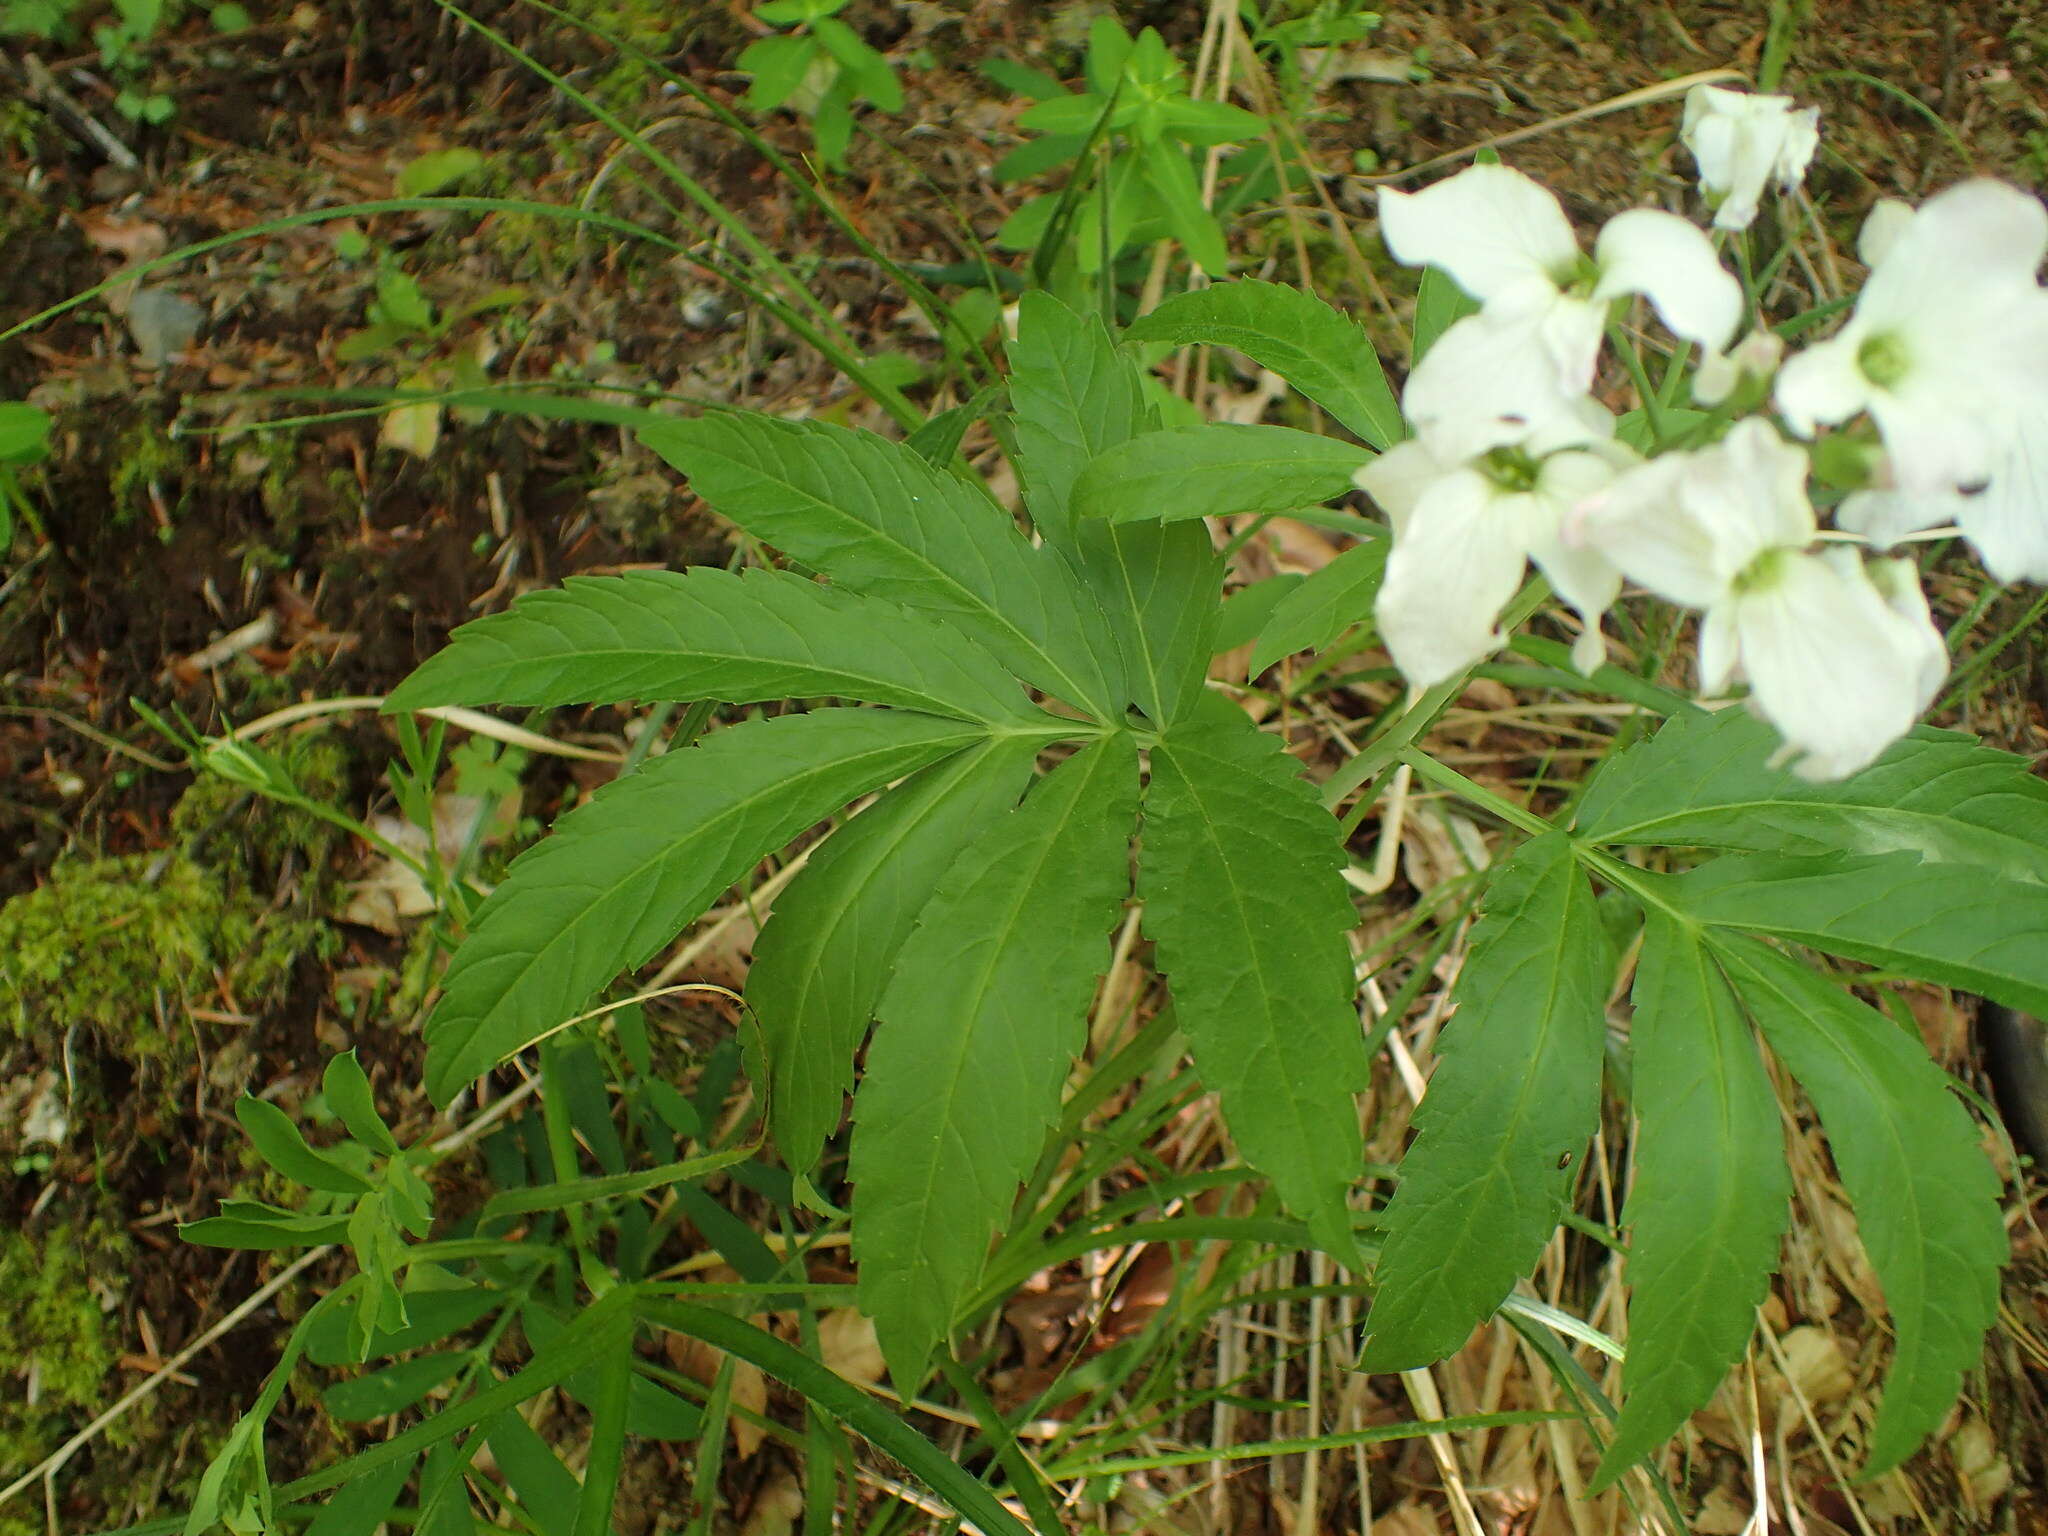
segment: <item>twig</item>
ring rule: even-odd
[[[27,76],[30,95],[50,105],[82,139],[101,152],[108,161],[124,170],[137,170],[141,162],[129,147],[95,118],[57,82],[54,76],[36,55],[23,56],[22,69]]]
[[[1662,81],[1529,126],[1494,135],[1393,172],[1348,178],[1366,186],[1391,185],[1470,158],[1485,149],[1506,147],[1579,122],[1680,96],[1696,85],[1748,79],[1741,71],[1724,68],[1704,71],[1666,81]]]

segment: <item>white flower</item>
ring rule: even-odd
[[[1464,461],[1498,447],[1515,446],[1536,454],[1613,437],[1613,416],[1583,392],[1563,389],[1544,334],[1545,312],[1502,314],[1483,312],[1460,319],[1439,338],[1413,370],[1402,392],[1402,410],[1421,440],[1443,461]]]
[[[1390,251],[1405,264],[1438,266],[1482,304],[1483,318],[1510,331],[1555,373],[1555,394],[1574,397],[1590,390],[1609,300],[1634,293],[1648,297],[1672,333],[1719,353],[1731,339],[1742,310],[1741,289],[1701,232],[1675,215],[1651,209],[1628,210],[1607,222],[1596,239],[1594,256],[1588,261],[1557,199],[1529,177],[1501,165],[1481,163],[1415,194],[1380,190],[1380,229]]]
[[[1751,332],[1728,353],[1704,353],[1695,372],[1691,394],[1697,403],[1710,407],[1721,405],[1744,381],[1767,381],[1781,364],[1785,350],[1784,341],[1773,331],[1762,329]]]
[[[1570,508],[1604,489],[1633,455],[1613,443],[1552,453],[1540,460],[1518,449],[1499,449],[1471,462],[1444,460],[1419,439],[1397,445],[1358,471],[1357,482],[1387,511],[1396,535],[1375,610],[1382,639],[1411,686],[1425,688],[1459,674],[1504,643],[1496,623],[1532,559],[1586,623],[1572,658],[1587,673],[1605,656],[1598,621],[1619,591],[1620,574],[1597,552],[1568,546],[1560,535]]]
[[[1841,778],[1865,766],[1914,724],[1947,670],[1947,656],[1907,564],[1880,561],[1867,568],[1851,550],[1806,553],[1817,529],[1805,491],[1806,457],[1759,418],[1741,420],[1718,445],[1696,452],[1665,455],[1618,477],[1605,493],[1580,506],[1566,524],[1568,535],[1605,555],[1628,576],[1675,602],[1704,611],[1698,640],[1701,691],[1721,694],[1739,674],[1751,684],[1751,705],[1780,732],[1798,775],[1813,780]]]
[[[1818,145],[1818,108],[1795,109],[1792,98],[1733,91],[1703,84],[1688,92],[1680,137],[1695,158],[1702,186],[1716,207],[1714,226],[1726,230],[1746,230],[1756,217],[1759,200],[1767,184],[1774,180],[1787,193],[1801,180]]]
[[[1998,581],[2048,583],[2048,409],[2038,407],[2030,412],[2014,412],[1993,435],[1993,455],[1987,482],[1969,493],[1955,491],[1915,496],[1889,485],[1856,492],[1845,499],[1836,512],[1836,524],[1886,546],[1919,530],[1954,525],[1973,546],[1987,571]]]
[[[1883,204],[1866,225],[1860,248],[1873,269],[1847,326],[1793,358],[1779,371],[1774,398],[1787,420],[1802,437],[1867,409],[1886,443],[1898,489],[1916,501],[1984,488],[2001,468],[2010,477],[2021,449],[2012,440],[2048,414],[2048,298],[2034,276],[2048,250],[2048,213],[2037,198],[1998,182],[1974,179],[1942,192],[1908,217]]]

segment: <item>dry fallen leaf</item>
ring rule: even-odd
[[[826,1367],[844,1379],[863,1386],[877,1384],[886,1372],[886,1363],[878,1343],[873,1322],[856,1309],[848,1307],[831,1310],[818,1321],[818,1340],[821,1357]]]
[[[664,1350],[674,1368],[708,1387],[715,1382],[724,1354],[711,1345],[683,1334],[670,1333],[664,1337]],[[731,1386],[731,1401],[734,1407],[764,1418],[768,1404],[765,1377],[759,1368],[747,1362],[734,1359]],[[751,1457],[765,1438],[765,1430],[736,1413],[729,1420],[735,1447],[741,1460]]]

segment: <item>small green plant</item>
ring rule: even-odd
[[[1247,164],[1226,167],[1229,195],[1214,208],[1206,205],[1194,155],[1217,146],[1262,138],[1266,126],[1262,117],[1227,103],[1197,100],[1188,91],[1185,71],[1153,27],[1133,39],[1109,16],[1098,16],[1091,27],[1084,92],[1068,93],[1048,77],[1006,61],[984,67],[997,82],[1036,99],[1017,122],[1043,136],[1004,157],[993,172],[998,182],[1017,181],[1070,167],[1067,189],[1031,198],[1004,222],[996,241],[1008,249],[1038,252],[1047,271],[1058,252],[1069,249],[1081,273],[1094,273],[1129,249],[1175,239],[1197,266],[1217,277],[1228,271],[1228,255],[1219,216],[1264,190],[1258,171],[1271,169],[1262,152]]]
[[[374,293],[367,306],[367,326],[342,339],[334,349],[337,360],[347,363],[383,361],[398,371],[404,393],[430,395],[450,390],[479,392],[491,383],[479,345],[468,329],[470,321],[523,303],[528,291],[519,285],[503,285],[461,304],[437,310],[415,278],[389,252],[380,252],[360,231],[344,230],[336,238],[337,253],[346,261],[377,261]],[[421,457],[430,456],[439,438],[444,407],[438,400],[426,399],[396,406],[383,416],[380,440]],[[489,414],[477,407],[461,407],[457,415],[470,423]],[[464,160],[461,175],[474,167]]]
[[[113,0],[113,17],[93,24],[90,37],[99,53],[101,65],[116,82],[115,109],[132,121],[162,124],[177,110],[172,95],[149,82],[152,71],[151,50],[165,28],[177,21],[186,7],[182,0]],[[19,36],[58,42],[71,41],[83,15],[91,9],[90,0],[0,0],[0,37]],[[201,0],[214,28],[225,35],[239,32],[251,25],[249,11],[236,0]]]
[[[762,113],[785,107],[811,119],[815,145],[823,162],[834,170],[844,169],[852,135],[854,106],[864,100],[884,112],[897,113],[903,108],[902,86],[889,62],[837,16],[848,0],[770,0],[755,7],[752,15],[764,23],[789,30],[753,42],[741,54],[737,67],[754,78],[744,101],[751,110]]]

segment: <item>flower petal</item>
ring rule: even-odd
[[[1641,294],[1648,297],[1671,332],[1716,353],[1727,348],[1741,316],[1743,300],[1740,284],[1722,264],[1706,234],[1678,216],[1655,209],[1632,209],[1616,216],[1603,227],[1596,244],[1596,262],[1601,272],[1593,296],[1602,300],[1625,294]]]
[[[1988,573],[2001,582],[2048,583],[2048,410],[2007,422],[1999,435],[1988,485],[1977,493],[1957,496],[1949,504],[1953,518],[1975,548]]]
[[[1528,543],[1530,557],[1545,574],[1557,594],[1581,616],[1587,626],[1580,643],[1595,665],[1604,655],[1604,643],[1598,638],[1601,618],[1621,592],[1621,574],[1601,552],[1587,545],[1565,541],[1561,529],[1575,508],[1603,491],[1617,476],[1617,465],[1606,455],[1573,450],[1548,457],[1540,467],[1536,491],[1526,499],[1532,503]]]
[[[1858,566],[1842,566],[1819,557],[1787,553],[1769,577],[1730,601],[1729,614],[1756,708],[1785,737],[1787,749],[1798,755],[1794,771],[1808,780],[1840,779],[1867,765],[1912,726],[1920,713],[1928,652],[1912,621],[1890,607]]]
[[[1588,400],[1561,387],[1557,362],[1545,330],[1551,319],[1548,306],[1503,317],[1487,311],[1460,319],[1443,334],[1412,371],[1402,396],[1403,410],[1422,441],[1443,460],[1464,461],[1495,447],[1524,444],[1539,438],[1545,448],[1588,442],[1611,433],[1611,418],[1587,410]]]
[[[1579,539],[1600,550],[1631,579],[1681,605],[1708,609],[1723,601],[1736,581],[1764,552],[1782,547],[1800,548],[1812,540],[1816,525],[1805,492],[1806,456],[1758,417],[1739,421],[1721,442],[1704,450],[1666,454],[1621,475],[1605,493],[1582,507],[1574,525]]]
[[[1505,166],[1481,163],[1413,195],[1382,188],[1379,200],[1381,232],[1389,251],[1403,264],[1436,266],[1446,272],[1469,294],[1485,302],[1514,284],[1535,277],[1552,283],[1579,258],[1579,244],[1555,196],[1528,177]]]
[[[1864,328],[1855,320],[1834,338],[1813,345],[1792,356],[1779,371],[1774,388],[1775,403],[1793,430],[1802,437],[1814,436],[1820,424],[1838,424],[1868,407],[1875,389],[1856,363]]]
[[[1458,466],[1439,458],[1420,439],[1410,439],[1397,444],[1356,470],[1353,480],[1387,515],[1398,537],[1413,510],[1425,493]]]
[[[1520,584],[1525,565],[1526,496],[1505,495],[1475,470],[1458,470],[1443,478],[1416,504],[1390,555],[1375,611],[1382,639],[1411,686],[1424,689],[1460,672],[1490,654],[1502,642],[1495,621]]]

